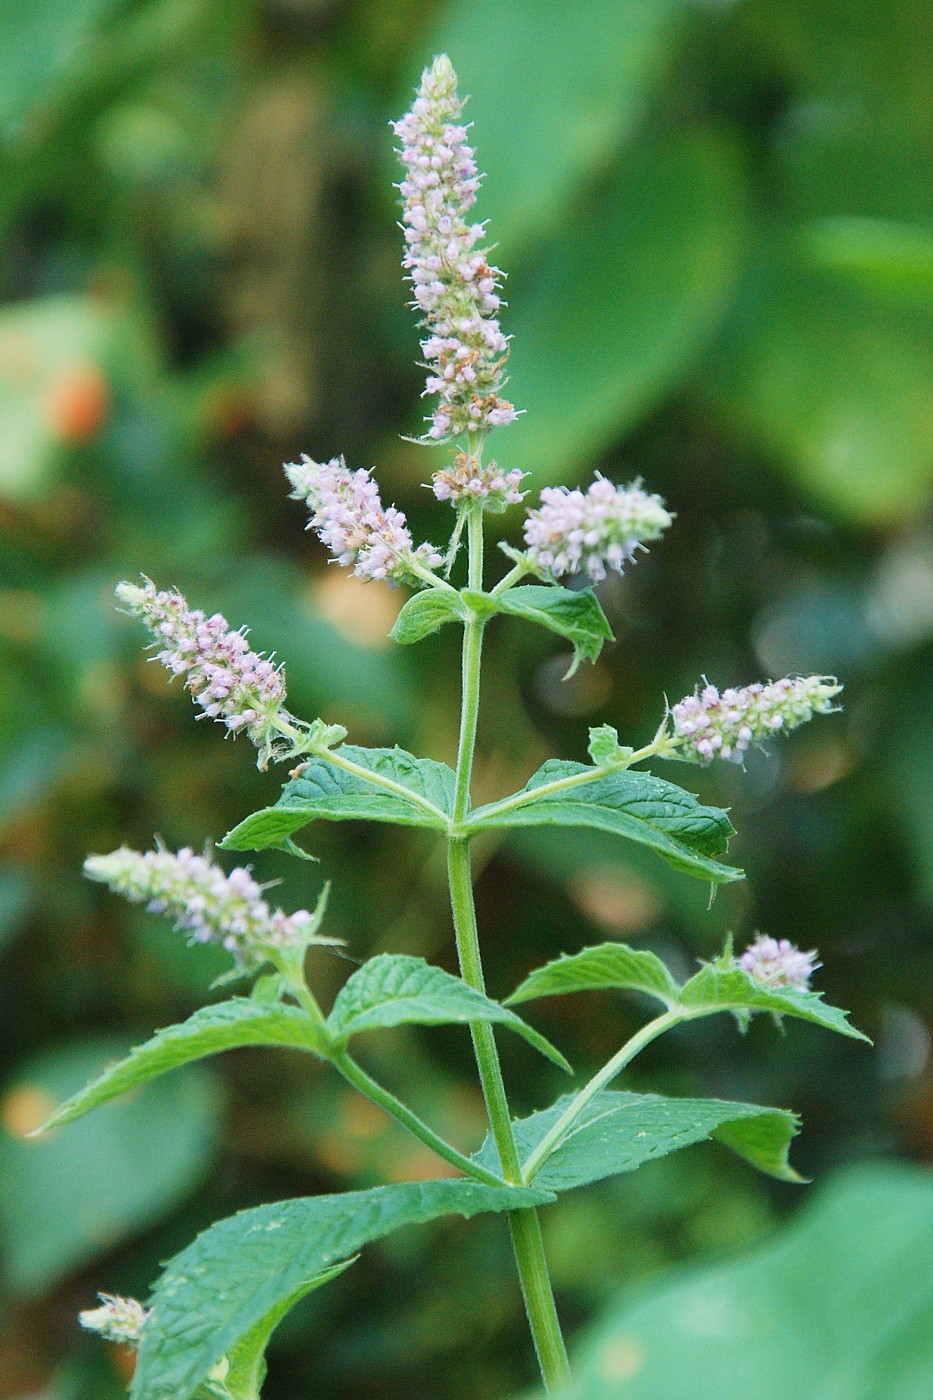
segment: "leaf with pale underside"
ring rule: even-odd
[[[247,998],[235,998],[201,1008],[184,1022],[161,1030],[152,1038],[106,1069],[101,1075],[59,1106],[38,1131],[45,1132],[73,1121],[99,1105],[175,1068],[229,1049],[251,1046],[267,1046],[308,1051],[321,1055],[325,1050],[323,1040],[308,1017],[300,1008],[282,1003],[267,1004]]]
[[[698,1142],[714,1139],[721,1142],[763,1172],[791,1182],[801,1179],[788,1164],[788,1149],[798,1129],[798,1119],[789,1111],[712,1099],[673,1098],[604,1089],[588,1103],[566,1137],[533,1177],[533,1185],[561,1193],[616,1174],[634,1170],[646,1163]],[[513,1123],[520,1158],[523,1164],[555,1125],[575,1097],[566,1094],[547,1109]],[[474,1159],[488,1169],[499,1170],[498,1154],[489,1137]]]
[[[439,629],[445,623],[462,619],[464,615],[464,607],[459,593],[435,588],[427,588],[409,598],[400,611],[390,634],[395,641],[403,645],[416,643]]]
[[[419,759],[401,749],[370,749],[344,744],[336,753],[378,777],[386,778],[411,793],[392,791],[363,775],[350,773],[325,757],[313,757],[300,774],[286,785],[277,803],[244,819],[220,842],[221,849],[248,850],[286,847],[293,834],[316,820],[368,820],[441,830],[446,828],[446,816],[452,809],[455,775],[447,765],[430,759]],[[422,798],[439,810],[435,814],[417,800]]]
[[[574,649],[574,657],[565,679],[573,675],[582,660],[596,661],[605,642],[613,640],[613,632],[594,591],[589,588],[576,591],[557,586],[539,585],[523,585],[508,590],[496,599],[498,611],[533,622],[570,641]]]
[[[681,1005],[695,1015],[718,1011],[732,1011],[738,1013],[768,1011],[778,1016],[786,1015],[805,1020],[850,1037],[868,1041],[868,1037],[850,1024],[845,1011],[825,1003],[819,993],[798,988],[769,986],[757,981],[741,968],[722,959],[705,965],[680,989],[679,998]]]
[[[565,955],[533,971],[506,1000],[507,1005],[537,998],[589,990],[629,990],[644,993],[672,1008],[678,1001],[680,990],[666,966],[657,956],[647,950],[637,950],[620,943],[609,942],[586,948],[574,955]]]
[[[328,1020],[328,1028],[335,1041],[343,1043],[360,1032],[410,1023],[432,1025],[483,1022],[499,1024],[521,1036],[549,1059],[567,1071],[571,1068],[566,1060],[549,1042],[514,1013],[471,987],[461,979],[416,957],[384,954],[372,958],[351,976],[338,994]]]
[[[210,1227],[166,1266],[149,1302],[153,1310],[145,1326],[131,1392],[132,1400],[190,1400],[211,1370],[281,1306],[293,1302],[321,1281],[321,1274],[356,1255],[363,1246],[409,1224],[424,1223],[446,1215],[518,1209],[549,1203],[554,1195],[536,1188],[494,1187],[462,1178],[385,1186],[338,1195],[296,1199],[243,1211]]]
[[[522,804],[498,812],[496,803],[478,809],[468,820],[470,829],[504,828],[545,825],[590,827],[612,833],[652,849],[673,866],[692,875],[717,883],[743,879],[743,871],[723,864],[714,858],[724,852],[734,830],[724,810],[701,804],[694,795],[673,784],[645,773],[629,770],[595,776],[568,788],[538,794],[536,790],[558,781],[592,773],[585,765],[551,759],[532,777],[521,792]]]

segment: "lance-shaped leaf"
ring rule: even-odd
[[[500,1024],[521,1036],[550,1060],[569,1072],[571,1068],[565,1058],[541,1035],[510,1010],[471,987],[461,979],[414,956],[384,954],[372,958],[350,977],[338,994],[328,1020],[328,1028],[335,1041],[343,1043],[359,1032],[409,1023],[432,1025],[459,1023],[488,1022]]]
[[[788,1163],[789,1146],[800,1125],[794,1113],[748,1104],[709,1099],[668,1098],[662,1095],[603,1090],[588,1103],[566,1137],[534,1176],[533,1185],[560,1193],[613,1175],[634,1170],[647,1162],[709,1138],[721,1142],[763,1172],[788,1181],[801,1180]],[[573,1101],[574,1095],[565,1095],[547,1109],[513,1123],[520,1159],[525,1162]],[[476,1160],[491,1170],[500,1170],[496,1147],[490,1136],[476,1155]]]
[[[767,986],[755,980],[741,968],[722,959],[705,965],[679,990],[680,1004],[694,1016],[721,1011],[732,1011],[738,1014],[767,1010],[779,1016],[787,1015],[808,1021],[845,1035],[865,1041],[870,1039],[850,1024],[845,1011],[823,1002],[821,993],[789,987]]]
[[[506,1000],[507,1005],[540,997],[558,995],[587,990],[615,989],[642,992],[659,1000],[670,1008],[677,1003],[681,991],[666,966],[657,956],[647,950],[637,950],[620,943],[609,942],[586,948],[574,955],[565,955],[533,971]]]
[[[385,1186],[338,1195],[296,1199],[244,1211],[212,1226],[167,1265],[149,1301],[153,1310],[144,1328],[131,1394],[134,1400],[189,1400],[214,1366],[285,1302],[290,1304],[320,1281],[321,1273],[353,1257],[364,1245],[408,1224],[423,1223],[451,1213],[469,1217],[480,1212],[519,1209],[548,1203],[554,1196],[537,1188],[493,1187],[462,1179]]]
[[[573,675],[582,660],[596,661],[605,642],[613,640],[611,628],[594,591],[588,588],[576,591],[557,586],[537,585],[524,585],[508,590],[496,599],[498,611],[533,622],[569,640],[574,647],[574,659],[565,679]]]
[[[277,803],[246,818],[220,842],[221,849],[254,850],[286,846],[294,833],[316,820],[368,820],[443,830],[452,809],[455,775],[447,765],[430,759],[419,759],[401,749],[369,749],[343,744],[332,757],[313,757],[300,774],[286,785]],[[352,765],[352,772],[340,765],[342,759]]]
[[[97,1078],[58,1107],[38,1131],[44,1132],[75,1120],[94,1108],[149,1080],[177,1067],[229,1049],[251,1046],[273,1046],[324,1054],[323,1038],[301,1008],[282,1003],[268,1004],[245,998],[234,999],[201,1008],[183,1023],[160,1030],[154,1037],[108,1068]]]
[[[743,871],[722,864],[713,857],[723,852],[734,830],[725,811],[701,804],[694,795],[671,783],[642,772],[628,770],[590,777],[594,770],[578,763],[548,760],[516,797],[479,808],[467,822],[474,829],[551,825],[562,826],[586,826],[606,831],[649,847],[675,867],[700,878],[719,883],[743,878]],[[567,786],[557,786],[567,779],[579,779]]]
[[[389,636],[401,644],[410,644],[418,642],[448,622],[464,618],[465,609],[459,592],[428,588],[410,597],[400,611]]]

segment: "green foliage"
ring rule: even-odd
[[[462,618],[465,613],[461,594],[429,587],[408,598],[401,609],[390,634],[395,641],[403,645],[413,644],[438,630],[444,623]]]
[[[549,759],[521,790],[528,800],[497,813],[497,803],[477,809],[468,823],[473,830],[531,826],[583,826],[613,833],[635,843],[650,847],[671,865],[684,872],[717,883],[742,879],[742,872],[712,858],[723,851],[734,830],[724,810],[702,805],[695,796],[670,783],[641,772],[625,771],[594,778],[577,786],[537,795],[537,789],[591,772],[584,765]]]
[[[631,747],[620,745],[618,732],[613,726],[604,725],[590,728],[588,750],[594,766],[603,767],[626,763],[632,758],[634,751]]]
[[[785,1015],[804,1020],[853,1038],[868,1041],[868,1037],[849,1024],[844,1011],[824,1003],[820,993],[793,988],[766,987],[758,983],[741,968],[729,965],[729,961],[718,960],[703,966],[680,990],[679,1003],[693,1014],[706,1014],[712,1011],[734,1011],[740,1014],[751,1011],[769,1011],[778,1017]]]
[[[328,1028],[335,1040],[341,1044],[363,1031],[414,1023],[429,1025],[484,1022],[500,1024],[518,1034],[561,1068],[570,1071],[568,1062],[547,1040],[508,1009],[467,985],[463,980],[412,956],[384,954],[370,959],[348,979],[338,994],[328,1019]]]
[[[533,971],[507,999],[509,1003],[523,1002],[539,997],[588,990],[616,989],[638,991],[657,999],[670,1008],[677,1004],[681,991],[665,964],[655,955],[647,951],[633,949],[623,944],[607,942],[561,958]]]
[[[554,586],[524,585],[507,591],[497,599],[498,610],[508,615],[531,621],[571,641],[574,649],[573,661],[565,679],[573,676],[582,660],[596,662],[605,642],[613,639],[611,627],[593,590],[589,588],[576,591]]]
[[[366,749],[344,744],[337,752],[337,759],[345,758],[364,771],[359,774],[345,771],[328,758],[312,758],[299,776],[287,783],[277,803],[246,818],[222,840],[221,850],[254,850],[285,846],[289,837],[315,820],[366,820],[442,829],[452,808],[454,773],[447,765],[428,759],[419,759],[400,749]],[[392,791],[367,778],[370,772],[397,785]]]
[[[928,1263],[933,1244],[933,1184],[926,1169],[880,1163],[839,1172],[793,1220],[762,1245],[737,1257],[676,1271],[616,1303],[582,1343],[568,1400],[654,1400],[717,1400],[736,1391],[755,1400],[785,1400],[788,1395],[838,1395],[850,1400],[918,1400],[928,1392],[933,1366],[933,1320]]]
[[[408,1224],[423,1223],[451,1213],[468,1217],[483,1211],[499,1211],[548,1202],[553,1197],[539,1189],[489,1187],[464,1179],[376,1187],[367,1191],[286,1201],[245,1211],[213,1225],[167,1265],[151,1297],[153,1312],[146,1325],[131,1393],[134,1400],[188,1400],[215,1364],[285,1303],[289,1305],[316,1285],[325,1271],[332,1277],[334,1265],[352,1258],[362,1246]]]
[[[37,1142],[6,1130],[0,1138],[0,1158],[4,1187],[0,1202],[0,1220],[9,1282],[20,1295],[37,1295],[100,1252],[160,1220],[200,1184],[214,1157],[219,1116],[215,1087],[202,1072],[191,1068],[170,1079],[148,1086],[99,1117]],[[122,1049],[111,1042],[92,1042],[63,1047],[21,1067],[6,1096],[8,1118],[18,1104],[24,1117],[61,1099]]]
[[[787,1160],[790,1144],[798,1129],[798,1120],[792,1113],[760,1106],[709,1099],[670,1098],[659,1095],[606,1090],[591,1098],[569,1134],[545,1161],[533,1178],[534,1186],[556,1192],[568,1191],[619,1173],[632,1171],[651,1161],[710,1138],[724,1144],[759,1170],[787,1181],[800,1181]],[[574,1097],[567,1094],[542,1111],[514,1123],[520,1157],[524,1163],[570,1105]],[[475,1159],[495,1171],[500,1167],[494,1144],[488,1138]]]
[[[229,1049],[250,1046],[270,1046],[324,1053],[326,1046],[306,1014],[297,1007],[282,1003],[268,1004],[253,999],[236,998],[201,1008],[183,1023],[160,1030],[146,1043],[133,1049],[128,1056],[107,1067],[102,1074],[58,1107],[43,1124],[41,1131],[46,1132],[72,1122],[97,1106],[177,1067]]]

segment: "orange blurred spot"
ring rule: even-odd
[[[397,618],[402,599],[388,584],[376,581],[364,582],[335,566],[328,569],[318,581],[313,594],[313,600],[317,613],[330,623],[340,635],[359,646],[381,649],[392,645],[388,635]]]
[[[384,1130],[388,1121],[383,1112],[378,1106],[359,1096],[346,1096],[340,1106],[340,1116],[343,1127],[351,1137],[366,1140],[378,1135]]]
[[[17,1138],[25,1138],[46,1120],[55,1107],[55,1101],[47,1091],[36,1086],[22,1084],[13,1087],[7,1094],[0,1105],[0,1119],[9,1134]]]
[[[634,931],[647,927],[659,917],[661,909],[656,893],[649,885],[630,872],[607,867],[595,867],[571,883],[571,894],[578,907],[596,923],[611,932]]]
[[[51,384],[45,398],[45,412],[51,431],[56,438],[67,444],[80,444],[93,438],[103,425],[110,408],[110,386],[100,367],[92,363],[71,366],[60,373]]]

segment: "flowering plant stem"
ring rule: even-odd
[[[554,1393],[570,1379],[569,1363],[559,1323],[536,1210],[526,1208],[507,1215],[527,1315],[543,1380],[549,1393]],[[485,985],[474,904],[469,836],[448,837],[448,870],[452,911],[461,974],[468,984],[484,993]],[[461,717],[453,821],[454,827],[464,822],[470,810],[470,787],[479,707],[481,655],[484,626],[482,619],[465,622],[463,648]],[[472,1027],[474,1049],[491,1128],[505,1180],[520,1185],[522,1174],[494,1034],[490,1024],[478,1023]],[[468,508],[469,587],[480,590],[483,582],[483,516],[480,508]]]

